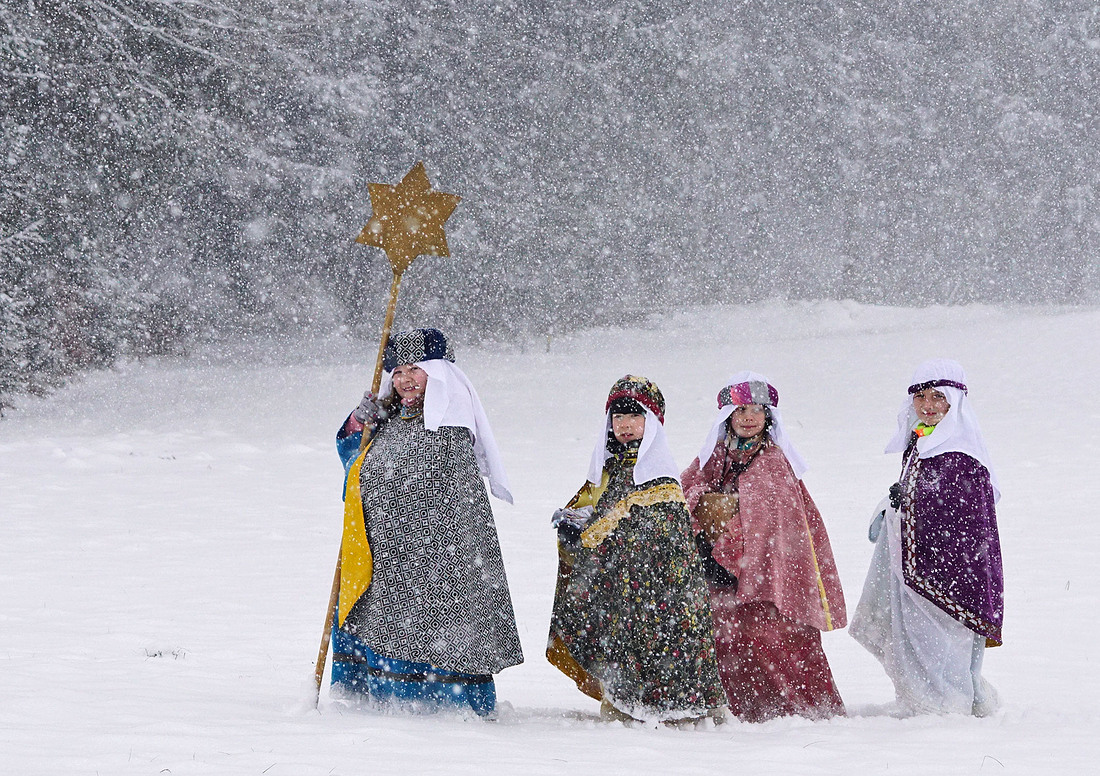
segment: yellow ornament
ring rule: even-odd
[[[417,162],[397,186],[375,183],[368,184],[373,213],[371,217],[355,241],[383,249],[389,260],[395,276],[400,276],[418,255],[450,256],[443,226],[461,199],[456,195],[432,190],[422,162]]]

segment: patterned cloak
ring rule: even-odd
[[[915,434],[906,453],[902,474],[903,497],[901,514],[902,566],[905,584],[977,634],[986,637],[988,646],[1000,646],[1003,620],[1003,570],[994,503],[994,494],[988,470],[974,458],[962,452],[950,452],[924,459],[915,456]]]
[[[605,462],[605,484],[601,489],[587,483],[569,505],[577,508],[594,503],[595,513],[578,546],[559,543],[560,564],[547,653],[549,661],[573,679],[582,691],[635,718],[669,720],[701,715],[727,704],[716,666],[711,617],[702,567],[695,550],[681,489],[673,478],[659,478],[637,486],[632,479],[633,461],[620,455]]]
[[[434,432],[424,428],[422,416],[393,418],[383,425],[358,463],[362,523],[345,521],[345,546],[356,528],[363,532],[368,547],[369,586],[339,624],[383,656],[471,674],[494,674],[523,660],[493,516],[467,428],[443,426]],[[352,502],[354,482],[348,481],[346,503]],[[349,480],[355,476],[357,466],[350,467]]]

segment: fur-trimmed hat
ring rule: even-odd
[[[761,381],[751,380],[723,387],[717,397],[718,409],[728,406],[737,406],[749,404],[757,404],[769,407],[777,407],[779,398],[777,390],[771,384]]]
[[[613,405],[624,399],[631,400],[653,412],[660,422],[664,424],[665,401],[661,392],[654,382],[644,377],[633,375],[626,375],[618,380],[612,387],[605,407],[605,411],[611,411]]]
[[[444,359],[451,362],[455,361],[454,352],[443,333],[433,327],[406,331],[391,335],[385,347],[383,357],[383,366],[386,371],[391,371],[401,364],[412,364],[435,359]]]

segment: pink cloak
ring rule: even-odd
[[[712,557],[739,580],[736,590],[711,585],[711,604],[715,625],[719,667],[732,710],[742,719],[757,721],[789,714],[819,717],[845,713],[821,645],[820,632],[844,627],[847,621],[843,594],[829,539],[818,509],[778,446],[767,443],[738,479],[740,531],[735,517],[714,545]],[[733,482],[723,482],[727,443],[720,439],[712,456],[701,470],[697,458],[681,476],[685,495],[692,514],[704,493],[728,491]]]

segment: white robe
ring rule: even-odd
[[[996,692],[980,675],[986,640],[905,585],[902,573],[900,514],[887,506],[882,528],[878,536],[862,594],[849,626],[849,633],[881,662],[893,683],[902,713],[957,713],[985,716],[995,710],[997,703]]]

